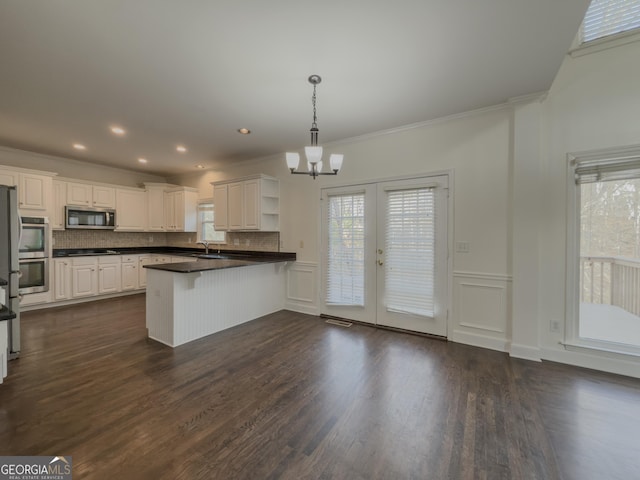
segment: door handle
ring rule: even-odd
[[[383,250],[382,249],[378,249],[378,254],[382,254],[383,252]]]
[[[377,260],[378,265],[380,265],[380,266],[384,264],[383,260],[379,260],[381,259]]]

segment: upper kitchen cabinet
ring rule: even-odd
[[[263,175],[258,175],[230,181],[213,183],[214,191],[215,229],[222,231],[279,231],[279,183],[277,179]]]
[[[214,186],[214,227],[216,231],[225,231],[229,230],[228,213],[228,184],[224,183],[216,183]]]
[[[146,227],[147,208],[146,207],[146,192],[140,189],[116,188],[116,231],[144,231]]]
[[[47,211],[51,203],[52,187],[52,176],[56,175],[45,172],[40,172],[34,173],[28,170],[11,167],[0,166],[0,184],[14,186],[18,186],[18,206],[21,211],[28,210],[32,210],[34,214],[47,214],[42,211]]]
[[[112,187],[80,183],[68,182],[66,190],[66,205],[85,206],[99,208],[116,208],[116,189]]]
[[[145,183],[147,210],[147,231],[165,231],[165,191],[169,185],[163,184]]]
[[[164,196],[164,208],[165,230],[175,232],[197,232],[197,189],[186,187],[175,187],[165,191]]]
[[[52,183],[53,196],[52,211],[50,222],[51,228],[55,230],[65,229],[65,210],[67,190],[67,182],[55,179],[54,179]]]

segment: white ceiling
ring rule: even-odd
[[[589,0],[317,0],[0,0],[0,145],[165,175],[192,171],[198,162],[209,168],[301,148],[307,143],[312,114],[310,74],[320,74],[324,80],[318,87],[318,122],[321,144],[501,103],[507,99],[548,89],[576,33]],[[121,139],[110,133],[109,126],[118,124],[128,131]],[[87,145],[87,152],[74,151],[71,146],[75,141]],[[189,147],[187,155],[175,152],[177,143]],[[235,132],[240,126],[252,129],[248,137]],[[135,161],[140,155],[150,160],[145,167]]]

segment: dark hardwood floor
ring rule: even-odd
[[[317,317],[283,311],[174,349],[146,339],[143,294],[117,299],[27,313],[22,315],[23,357],[9,364],[10,375],[0,387],[0,455],[72,455],[74,479],[635,479],[640,478],[640,380],[550,363],[536,363],[510,359],[507,354],[359,325],[347,328],[327,324]]]

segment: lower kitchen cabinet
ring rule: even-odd
[[[123,291],[135,290],[138,289],[138,255],[128,255],[126,256],[122,256],[121,275],[122,282],[121,286]]]
[[[98,274],[97,257],[84,257],[80,258],[74,258],[72,262],[72,297],[76,298],[80,297],[93,296],[98,294]]]
[[[187,256],[176,256],[153,254],[136,254],[130,255],[86,256],[69,258],[65,257],[53,259],[53,292],[51,300],[55,302],[130,291],[146,289],[146,270],[142,267],[147,264],[190,262],[195,262],[198,258]]]
[[[72,272],[71,261],[66,258],[62,258],[58,259],[54,259],[54,277],[53,300],[57,301],[70,299],[72,295]]]
[[[120,256],[115,257],[109,256],[104,257],[98,257],[98,293],[101,294],[115,293],[121,291],[121,263]]]

